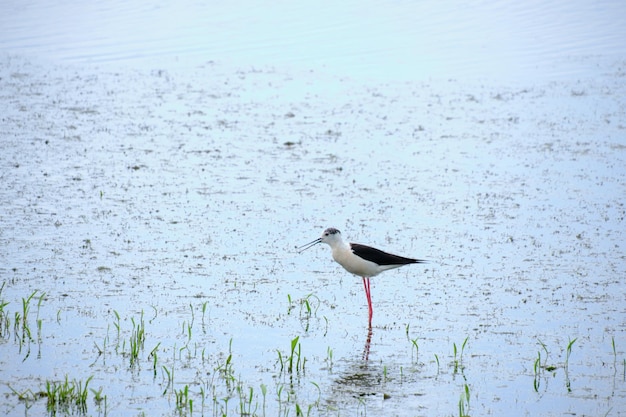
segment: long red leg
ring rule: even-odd
[[[368,304],[369,316],[369,324],[371,328],[371,326],[373,311],[371,297],[370,285],[370,281],[369,277],[363,277],[363,282],[367,299]]]

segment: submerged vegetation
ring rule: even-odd
[[[25,354],[22,360],[26,360],[31,355],[31,343],[41,344],[42,338],[42,320],[40,317],[40,308],[45,297],[45,293],[36,290],[26,297],[21,298],[21,310],[15,311],[12,317],[8,309],[9,303],[3,299],[2,294],[6,284],[4,281],[0,287],[0,338],[8,338],[12,335],[19,348],[19,354]],[[36,330],[32,326],[31,308],[34,300],[37,300],[37,308],[35,316]]]
[[[66,375],[64,381],[46,381],[45,394],[47,401],[47,410],[51,415],[62,414],[82,414],[87,412],[88,385],[94,376],[90,376],[84,383],[78,379],[70,381]]]
[[[263,371],[272,378],[249,383],[243,376],[238,364],[235,339],[231,337],[224,349],[207,349],[195,335],[205,335],[211,324],[206,322],[207,302],[189,305],[188,318],[181,322],[179,335],[170,341],[152,339],[150,328],[158,322],[159,314],[156,308],[151,320],[146,320],[143,310],[136,316],[125,317],[116,310],[111,311],[106,328],[106,334],[93,341],[96,357],[90,368],[96,371],[85,379],[71,378],[66,374],[59,380],[47,379],[42,387],[36,383],[18,389],[13,383],[9,387],[15,398],[28,409],[45,400],[45,407],[50,415],[89,415],[95,412],[105,415],[109,413],[111,392],[120,389],[107,386],[106,377],[97,373],[96,362],[113,363],[133,379],[149,375],[155,388],[154,395],[163,398],[176,415],[244,416],[289,415],[302,416],[337,412],[336,406],[331,402],[323,401],[324,392],[328,389],[327,383],[310,379],[307,370],[312,359],[318,369],[326,369],[327,374],[332,376],[336,365],[333,346],[327,346],[324,357],[306,356],[301,335],[287,341],[288,350],[276,349],[275,368]],[[410,335],[409,325],[405,325],[408,363],[396,365],[381,364],[379,393],[385,401],[394,397],[385,391],[389,383],[402,383],[426,372],[433,374],[437,378],[462,376],[457,385],[461,391],[457,402],[458,416],[470,416],[472,384],[464,357],[469,345],[469,335],[458,344],[454,342],[447,367],[441,368],[440,355],[435,353],[427,363],[420,362],[420,350],[425,342],[418,343],[418,338]],[[44,320],[40,315],[46,294],[34,291],[21,299],[21,307],[17,313],[9,312],[10,303],[0,296],[0,335],[7,341],[11,340],[23,362],[29,359],[30,343],[46,344],[46,338],[41,336]],[[577,338],[569,340],[564,350],[564,360],[560,366],[550,364],[549,346],[539,340],[540,347],[533,364],[533,390],[539,392],[547,375],[563,368],[567,392],[572,390],[569,378],[569,364]],[[298,303],[304,310],[305,316],[313,313],[310,302],[319,298],[309,295]],[[619,352],[613,337],[611,343],[612,362],[617,373]],[[367,409],[367,401],[360,397],[357,408]],[[189,369],[196,369],[196,376],[189,380]],[[364,377],[356,375],[340,377],[355,380]],[[37,331],[33,332],[30,322],[37,322]],[[623,360],[623,375],[626,380],[626,360]],[[95,380],[102,385],[97,389],[91,388]],[[203,317],[198,323],[195,318],[198,313]],[[47,323],[59,323],[58,318]]]

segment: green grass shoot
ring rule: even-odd
[[[46,381],[45,394],[47,398],[47,409],[52,416],[58,413],[68,414],[75,413],[79,413],[83,414],[87,412],[87,406],[88,386],[93,377],[89,377],[84,383],[79,380],[69,381],[67,374],[63,382],[50,381]]]

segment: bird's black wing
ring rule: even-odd
[[[350,245],[354,254],[364,259],[375,263],[379,265],[402,265],[416,263],[422,263],[426,262],[425,260],[413,259],[391,254],[372,247],[360,244],[352,243]]]

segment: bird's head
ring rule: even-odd
[[[336,244],[340,243],[342,240],[341,236],[341,232],[337,229],[331,227],[324,230],[321,237],[313,241],[298,248],[298,252],[301,252],[312,247],[320,243],[325,243],[332,247]]]
[[[336,242],[340,242],[342,240],[341,233],[338,229],[334,228],[330,227],[332,228],[327,228],[319,239],[320,243],[325,243],[331,245],[329,246],[333,246]]]

